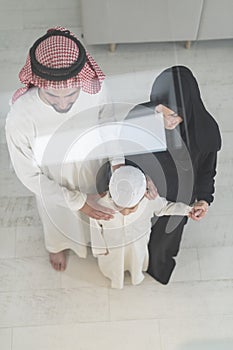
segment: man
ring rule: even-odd
[[[49,252],[51,265],[57,270],[64,270],[66,266],[65,249],[72,249],[81,257],[86,257],[86,246],[89,241],[89,218],[108,220],[113,217],[113,211],[103,207],[95,203],[95,198],[92,194],[95,188],[95,176],[104,160],[98,159],[85,162],[65,161],[65,157],[75,139],[67,137],[63,148],[62,139],[57,135],[65,135],[63,130],[74,131],[82,121],[82,111],[88,118],[90,114],[95,123],[112,117],[103,82],[105,77],[95,61],[85,49],[77,38],[67,30],[61,27],[57,27],[47,31],[47,33],[36,41],[30,50],[26,63],[19,73],[20,81],[26,86],[17,90],[12,99],[12,105],[6,121],[6,134],[8,146],[13,166],[18,177],[25,186],[35,194],[44,232],[46,248]],[[125,161],[122,157],[110,160],[113,170]],[[91,110],[86,114],[87,109]],[[38,154],[42,154],[41,158]]]

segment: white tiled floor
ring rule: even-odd
[[[218,173],[216,181],[216,202],[209,211],[207,218],[199,223],[192,222],[187,225],[182,244],[182,248],[177,259],[177,267],[169,285],[165,286],[160,285],[147,275],[141,286],[131,286],[127,278],[124,290],[110,290],[108,281],[100,274],[94,258],[89,255],[87,259],[79,259],[73,254],[69,255],[68,267],[65,273],[57,273],[50,268],[43,242],[42,229],[31,194],[17,180],[10,166],[3,130],[8,98],[17,86],[17,72],[23,63],[28,47],[42,32],[25,30],[20,37],[20,42],[9,32],[11,47],[3,40],[1,44],[0,72],[3,82],[0,89],[1,107],[0,129],[1,133],[1,160],[0,179],[1,183],[0,246],[0,342],[2,350],[24,350],[117,349],[196,350],[229,350],[233,348],[233,218],[232,214],[233,188],[233,157],[232,153],[233,119],[231,113],[233,105],[233,40],[228,40],[193,43],[191,50],[185,50],[182,43],[162,43],[119,45],[115,53],[108,53],[106,46],[88,47],[108,76],[114,100],[119,102],[132,103],[140,102],[147,99],[154,76],[163,69],[174,64],[184,64],[190,67],[198,78],[203,98],[209,110],[214,114],[220,125],[223,137],[223,148],[219,156]]]

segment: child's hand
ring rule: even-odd
[[[157,189],[154,184],[153,182],[148,175],[146,175],[147,185],[146,194],[145,192],[145,197],[150,200],[154,200],[157,196],[158,194]]]
[[[195,203],[194,203],[193,207],[188,216],[190,218],[194,220],[195,221],[200,221],[206,214],[208,210],[208,203],[206,201],[202,200]]]

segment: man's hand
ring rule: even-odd
[[[209,206],[207,202],[203,200],[199,200],[201,201],[196,202],[193,207],[191,213],[190,211],[189,217],[193,219],[195,221],[200,221],[206,214],[208,210],[208,206]]]
[[[119,164],[112,166],[112,172],[114,172],[114,171],[122,166],[125,166],[125,164]]]
[[[80,210],[81,212],[90,217],[99,220],[109,220],[113,218],[114,216],[115,211],[109,208],[103,206],[97,203],[98,199],[104,195],[105,194],[89,194],[88,193],[86,202],[84,205]]]
[[[147,185],[145,196],[146,198],[150,200],[154,200],[157,196],[158,194],[157,189],[154,184],[153,182],[148,175],[146,175]]]

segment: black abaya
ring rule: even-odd
[[[180,130],[183,143],[183,147],[179,150],[175,149],[172,144],[172,138],[167,138],[168,146],[168,150],[164,152],[156,152],[153,154],[147,154],[130,156],[126,156],[126,164],[132,164],[141,168],[141,170],[150,176],[157,188],[160,195],[165,197],[171,201],[181,201],[188,204],[192,203],[196,200],[204,200],[209,204],[213,201],[214,185],[214,178],[216,174],[216,166],[217,152],[221,146],[221,138],[217,123],[215,121],[206,110],[201,99],[199,89],[196,80],[188,68],[180,66],[176,66],[166,70],[159,75],[153,84],[150,101],[141,105],[136,106],[130,112],[127,118],[131,118],[142,108],[150,108],[154,110],[158,104],[162,104],[176,112],[183,118]],[[187,217],[162,217],[154,219],[149,244],[149,262],[148,273],[163,285],[168,283],[176,264],[174,257],[178,254],[184,226],[187,221]],[[173,132],[167,131],[167,136]]]

